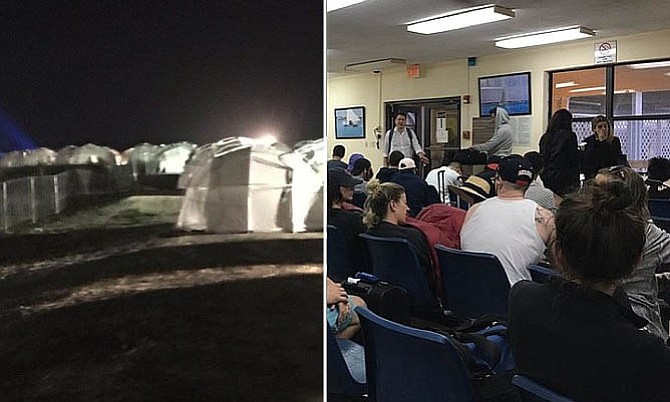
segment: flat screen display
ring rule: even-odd
[[[531,114],[531,105],[530,72],[519,73],[486,77],[479,77],[479,110],[480,116],[488,116],[490,110],[496,107],[502,107],[506,109],[510,115],[526,115]]]

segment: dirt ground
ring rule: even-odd
[[[175,232],[169,223],[179,205],[175,200],[151,198],[127,200],[66,217],[57,222],[0,239],[4,242],[33,252],[19,259],[5,258],[0,265],[0,401],[319,401],[323,399],[322,234],[272,234],[194,235]],[[6,246],[1,254],[11,256]]]

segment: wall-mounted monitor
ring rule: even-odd
[[[486,77],[479,77],[479,110],[480,116],[488,116],[490,110],[497,106],[505,108],[510,115],[527,115],[531,114],[531,99],[530,72],[517,73]]]

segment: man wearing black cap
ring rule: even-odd
[[[351,277],[358,270],[362,269],[365,262],[365,258],[362,242],[357,235],[364,232],[361,214],[357,212],[344,210],[342,205],[346,202],[351,202],[354,191],[354,187],[362,182],[362,179],[353,177],[347,170],[340,168],[328,169],[327,184],[327,221],[328,225],[335,226],[345,239],[351,267],[352,268]],[[347,278],[335,278],[333,279],[343,280]]]
[[[519,155],[512,155],[502,159],[499,164],[495,181],[497,196],[474,205],[468,211],[461,233],[461,248],[466,251],[483,252],[496,255],[504,268],[511,285],[522,279],[532,280],[527,266],[543,260],[546,247],[555,235],[555,227],[552,213],[535,202],[524,198],[524,193],[533,179],[533,172],[531,162]]]

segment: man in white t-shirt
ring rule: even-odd
[[[461,183],[458,178],[462,175],[462,167],[460,162],[452,161],[441,166],[431,170],[427,175],[425,181],[436,189],[443,203],[449,202],[448,186],[454,186],[459,187]],[[441,174],[440,172],[443,172],[443,183],[440,183],[439,179]]]
[[[533,178],[532,164],[520,155],[512,155],[502,159],[498,167],[495,182],[497,196],[471,206],[467,213],[461,232],[461,249],[466,251],[483,252],[496,255],[504,268],[511,285],[523,279],[531,280],[528,265],[537,263],[544,258],[545,250],[552,243],[555,236],[555,227],[553,213],[539,205],[534,201],[524,198],[524,194]]]
[[[428,165],[429,161],[419,143],[416,134],[409,128],[405,126],[406,118],[406,114],[402,112],[398,112],[395,118],[395,125],[394,129],[388,131],[384,137],[382,145],[382,150],[384,166],[388,166],[388,157],[391,152],[398,150],[406,157],[414,158],[414,154],[418,156],[421,163]]]

